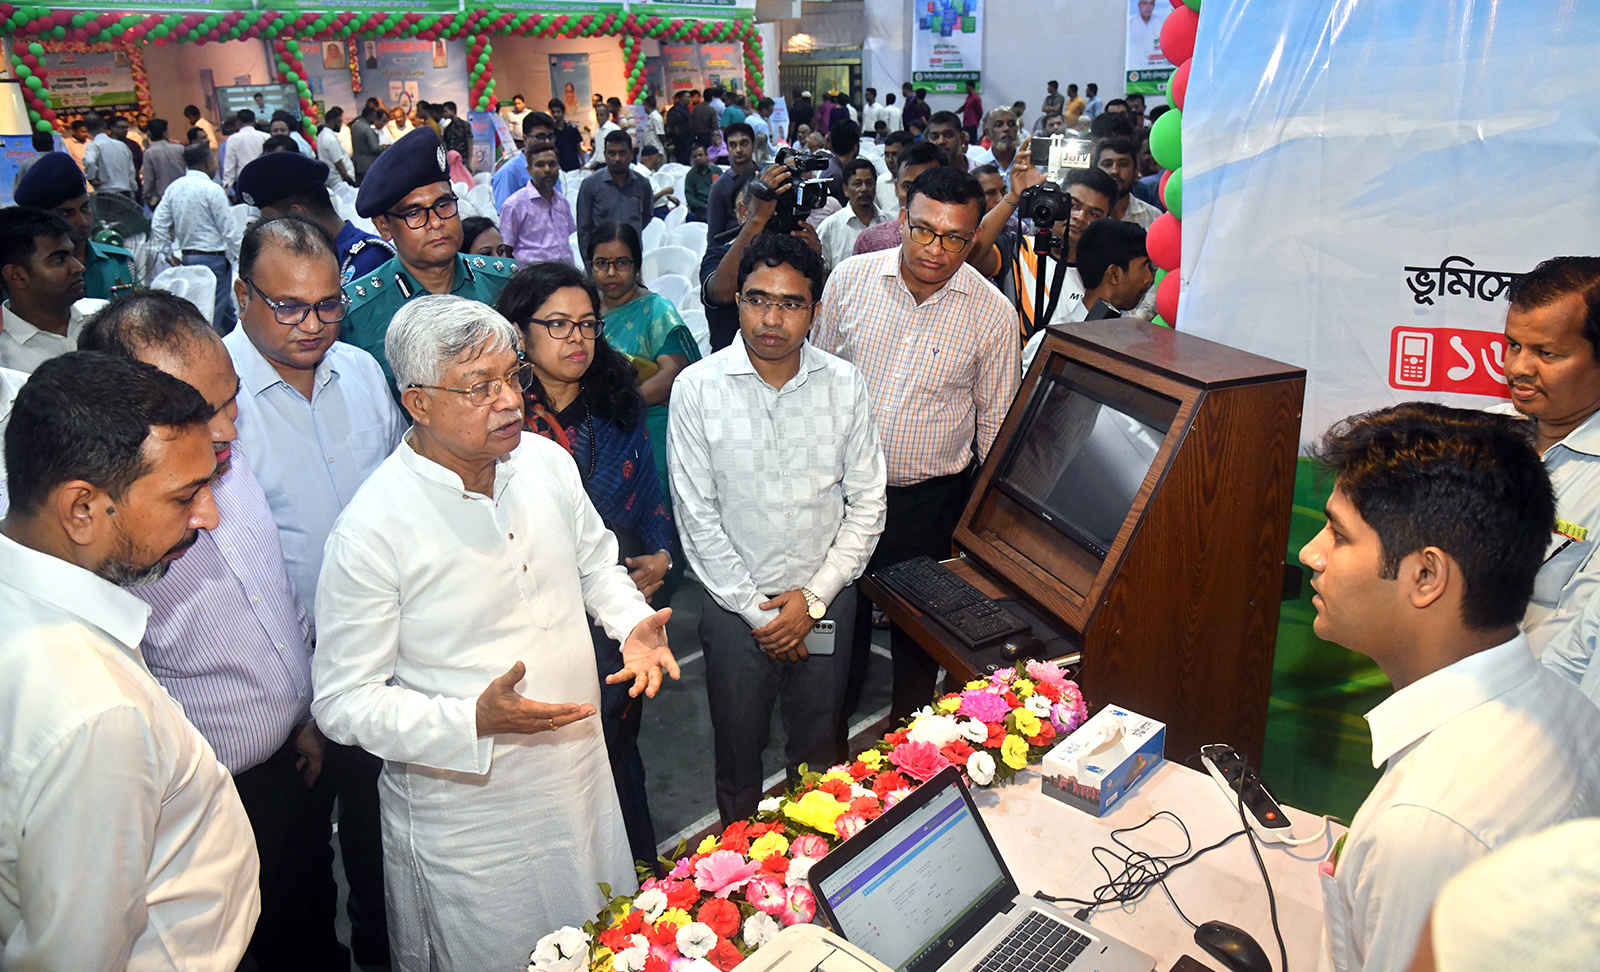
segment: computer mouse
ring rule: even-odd
[[[1249,933],[1233,925],[1218,921],[1209,921],[1198,926],[1194,933],[1195,943],[1233,972],[1272,972],[1272,967],[1264,950]]]
[[[1024,657],[1033,658],[1043,657],[1045,645],[1044,641],[1028,632],[1022,632],[1008,637],[1001,647],[1001,656],[1008,660],[1013,660]]]

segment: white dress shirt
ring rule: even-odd
[[[98,190],[132,193],[137,185],[137,174],[131,150],[126,143],[101,132],[91,140],[85,150],[84,162],[85,176]]]
[[[11,309],[9,299],[0,304],[0,366],[30,375],[44,361],[76,349],[77,340],[86,319],[108,304],[104,299],[84,298],[74,302],[69,313],[69,323],[67,333],[63,335],[41,330],[14,313]]]
[[[287,383],[250,341],[242,327],[223,338],[240,379],[236,428],[273,513],[288,570],[307,608],[313,612],[324,547],[335,521],[369,475],[395,450],[406,427],[380,366],[368,352],[336,340],[314,372],[311,401]]]
[[[899,202],[895,184],[895,174],[893,169],[888,169],[878,175],[877,186],[876,203],[878,211],[887,215],[891,218],[897,218],[899,211]]]
[[[636,883],[599,718],[584,719],[553,732],[478,738],[475,702],[491,681],[522,660],[528,672],[516,691],[531,699],[599,705],[599,680],[586,610],[619,642],[652,611],[617,560],[618,546],[585,493],[576,465],[561,445],[525,432],[517,449],[497,464],[492,497],[467,491],[458,475],[423,457],[405,442],[369,477],[337,522],[328,542],[318,591],[313,713],[329,739],[359,746],[387,761],[380,782],[391,942],[396,968],[493,969],[522,964],[537,930],[587,922],[604,903],[595,884],[608,881],[616,893],[631,893]]]
[[[1400,689],[1366,715],[1372,737],[1374,766],[1389,765],[1353,820],[1332,877],[1322,877],[1326,921],[1324,967],[1346,972],[1403,972],[1410,964],[1421,927],[1441,886],[1463,867],[1515,838],[1573,818],[1600,814],[1600,712],[1576,690],[1536,662],[1522,634],[1509,641],[1461,660]]]
[[[180,258],[185,251],[225,253],[230,265],[237,265],[238,247],[232,232],[233,214],[226,192],[202,171],[191,169],[168,187],[153,215],[150,241],[151,251],[160,256],[171,254]]]
[[[226,140],[226,149],[224,156],[223,186],[230,189],[235,185],[239,172],[249,163],[260,157],[264,144],[270,136],[250,125],[241,128]]]
[[[149,612],[143,601],[81,568],[0,536],[0,722],[4,786],[0,786],[0,968],[182,970],[229,972],[239,964],[259,913],[258,860],[253,832],[230,776],[210,747],[151,676],[138,650]]]
[[[852,255],[856,240],[862,230],[897,218],[897,213],[893,215],[875,208],[869,222],[862,222],[851,206],[847,205],[822,220],[816,230],[823,249],[823,255],[826,266],[830,270]]]
[[[353,164],[349,152],[342,143],[338,134],[328,127],[324,127],[318,132],[316,140],[317,157],[329,166],[331,178],[338,178],[343,181],[339,164],[344,161],[343,174],[353,176],[354,172]]]
[[[853,365],[804,343],[799,372],[778,390],[757,375],[742,337],[687,369],[675,381],[667,444],[674,513],[687,557],[697,576],[720,605],[741,615],[753,630],[778,617],[778,612],[757,607],[771,596],[805,587],[827,604],[859,577],[876,546],[885,521],[886,463],[876,435],[865,379]]]
[[[4,433],[9,421],[16,395],[28,378],[27,374],[7,368],[0,368],[0,442],[3,442]],[[0,518],[4,517],[8,509],[8,497],[3,448],[0,448]]]

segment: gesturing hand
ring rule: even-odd
[[[659,689],[663,670],[675,681],[680,675],[679,667],[667,643],[665,626],[672,613],[671,608],[663,608],[638,623],[620,647],[625,668],[605,678],[606,684],[617,684],[632,679],[634,683],[629,691],[630,697],[636,697],[642,692],[652,699]]]
[[[505,734],[528,734],[544,731],[550,731],[594,715],[596,710],[591,704],[538,702],[521,696],[515,687],[525,675],[525,665],[519,660],[503,675],[493,680],[479,697],[476,704],[477,736],[483,737]]]

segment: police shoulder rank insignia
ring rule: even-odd
[[[481,256],[479,256],[474,259],[474,266],[481,269],[486,266],[486,260]]]
[[[358,286],[355,288],[358,296],[364,297],[366,295],[366,291],[364,287]]]

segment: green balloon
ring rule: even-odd
[[[66,35],[66,28],[62,25],[57,25],[51,29],[50,34],[56,39],[63,39]]]
[[[296,71],[288,71],[285,75],[287,81],[291,83],[299,81],[299,77]]]
[[[1192,10],[1198,13],[1201,8],[1201,0],[1184,0],[1185,4]]]
[[[28,51],[36,56],[44,54],[44,49],[42,45],[36,42],[30,42],[28,46]]]
[[[15,74],[20,78],[27,79],[32,76],[32,71],[27,65],[18,63],[14,68]]]
[[[1164,195],[1164,201],[1170,213],[1179,220],[1183,219],[1182,207],[1183,185],[1181,168],[1172,171],[1168,178]]]
[[[34,124],[37,131],[47,133],[53,131],[53,127],[51,123],[45,120],[41,119]]]
[[[1153,317],[1152,323],[1158,326],[1163,327],[1171,328],[1171,325],[1167,322],[1158,314]]]
[[[74,28],[83,28],[88,22],[88,18],[82,14],[76,14],[71,17],[70,23]]]
[[[1174,109],[1162,114],[1151,129],[1149,142],[1151,155],[1157,163],[1164,168],[1174,170],[1178,169],[1182,163],[1181,129],[1182,111]]]
[[[32,90],[38,92],[43,86],[43,82],[36,76],[30,76],[25,81],[26,86]]]

